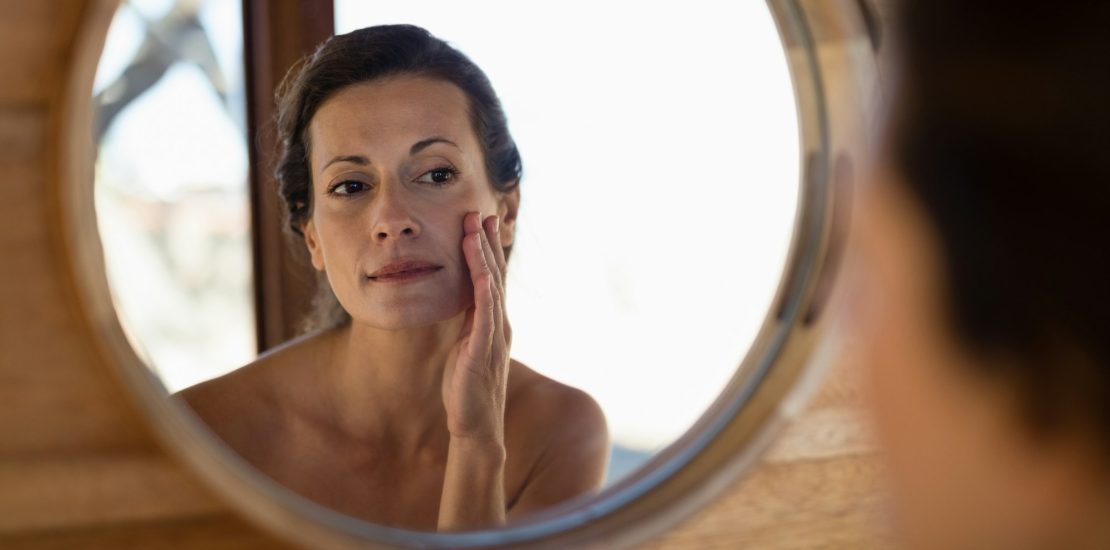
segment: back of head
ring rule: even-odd
[[[972,352],[1018,360],[989,363],[1009,370],[999,374],[1018,383],[1033,427],[1047,429],[1076,420],[1093,425],[1110,450],[1110,241],[1110,7],[1110,2],[1070,1],[902,0],[894,28],[903,72],[895,110],[891,151],[892,161],[938,231],[944,257],[949,318],[959,341]]]

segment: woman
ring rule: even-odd
[[[511,330],[506,316],[504,277],[519,205],[520,158],[499,102],[484,74],[468,58],[418,27],[399,25],[367,28],[332,38],[287,77],[280,93],[278,129],[283,147],[277,175],[291,230],[303,239],[313,267],[324,276],[314,331],[229,374],[184,390],[181,395],[227,444],[264,473],[302,495],[351,516],[406,529],[455,530],[492,527],[600,487],[610,447],[604,417],[589,395],[544,377],[510,358]]]
[[[869,278],[858,285],[857,335],[872,383],[877,431],[892,482],[900,525],[910,547],[955,549],[1110,548],[1110,241],[1110,2],[971,2],[964,0],[905,0],[892,33],[901,72],[881,166],[860,210],[857,244]]]

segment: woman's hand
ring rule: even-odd
[[[510,358],[511,330],[506,316],[504,296],[505,259],[499,236],[499,219],[496,215],[481,219],[477,212],[463,216],[464,234],[462,246],[473,286],[474,304],[467,312],[459,340],[448,356],[442,388],[449,430],[452,438],[464,438],[493,445],[503,445],[503,429],[507,381]]]
[[[450,437],[443,489],[440,503],[438,526],[441,531],[486,528],[503,524],[505,520],[504,469],[505,462],[504,421],[510,354],[511,332],[505,312],[504,291],[505,260],[499,237],[498,217],[491,216],[483,220],[478,212],[464,216],[464,234],[462,245],[474,290],[474,304],[467,312],[459,339],[448,355],[442,386],[442,391]]]

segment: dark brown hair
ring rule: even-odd
[[[969,351],[1003,361],[983,361],[1020,390],[1030,424],[1044,434],[1065,426],[1092,428],[1110,450],[1110,227],[1110,2],[1079,0],[1031,1],[903,0],[895,29],[905,78],[895,109],[893,161],[938,233],[944,257],[946,305],[954,332]]]
[[[307,129],[317,110],[328,98],[347,86],[399,75],[420,75],[447,81],[461,89],[467,97],[472,128],[482,149],[486,171],[493,188],[501,193],[511,191],[519,185],[522,169],[520,154],[509,132],[505,113],[486,75],[465,55],[420,27],[409,25],[385,25],[365,28],[330,38],[315,51],[290,70],[277,91],[277,128],[280,152],[275,174],[279,192],[286,208],[287,229],[295,246],[303,247],[303,227],[313,214],[312,186]],[[340,306],[324,277],[317,277],[318,292],[314,300],[314,310],[306,321],[304,331],[327,328],[349,321],[350,317]],[[506,256],[512,247],[506,247]]]

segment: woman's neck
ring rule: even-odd
[[[384,443],[400,451],[419,451],[434,443],[446,444],[448,436],[442,396],[442,378],[449,352],[456,342],[462,329],[465,313],[446,321],[418,328],[395,330],[383,330],[353,321],[337,330],[332,340],[332,354],[324,381],[330,415],[334,415],[335,424],[345,435],[357,440],[364,439],[369,443]]]

